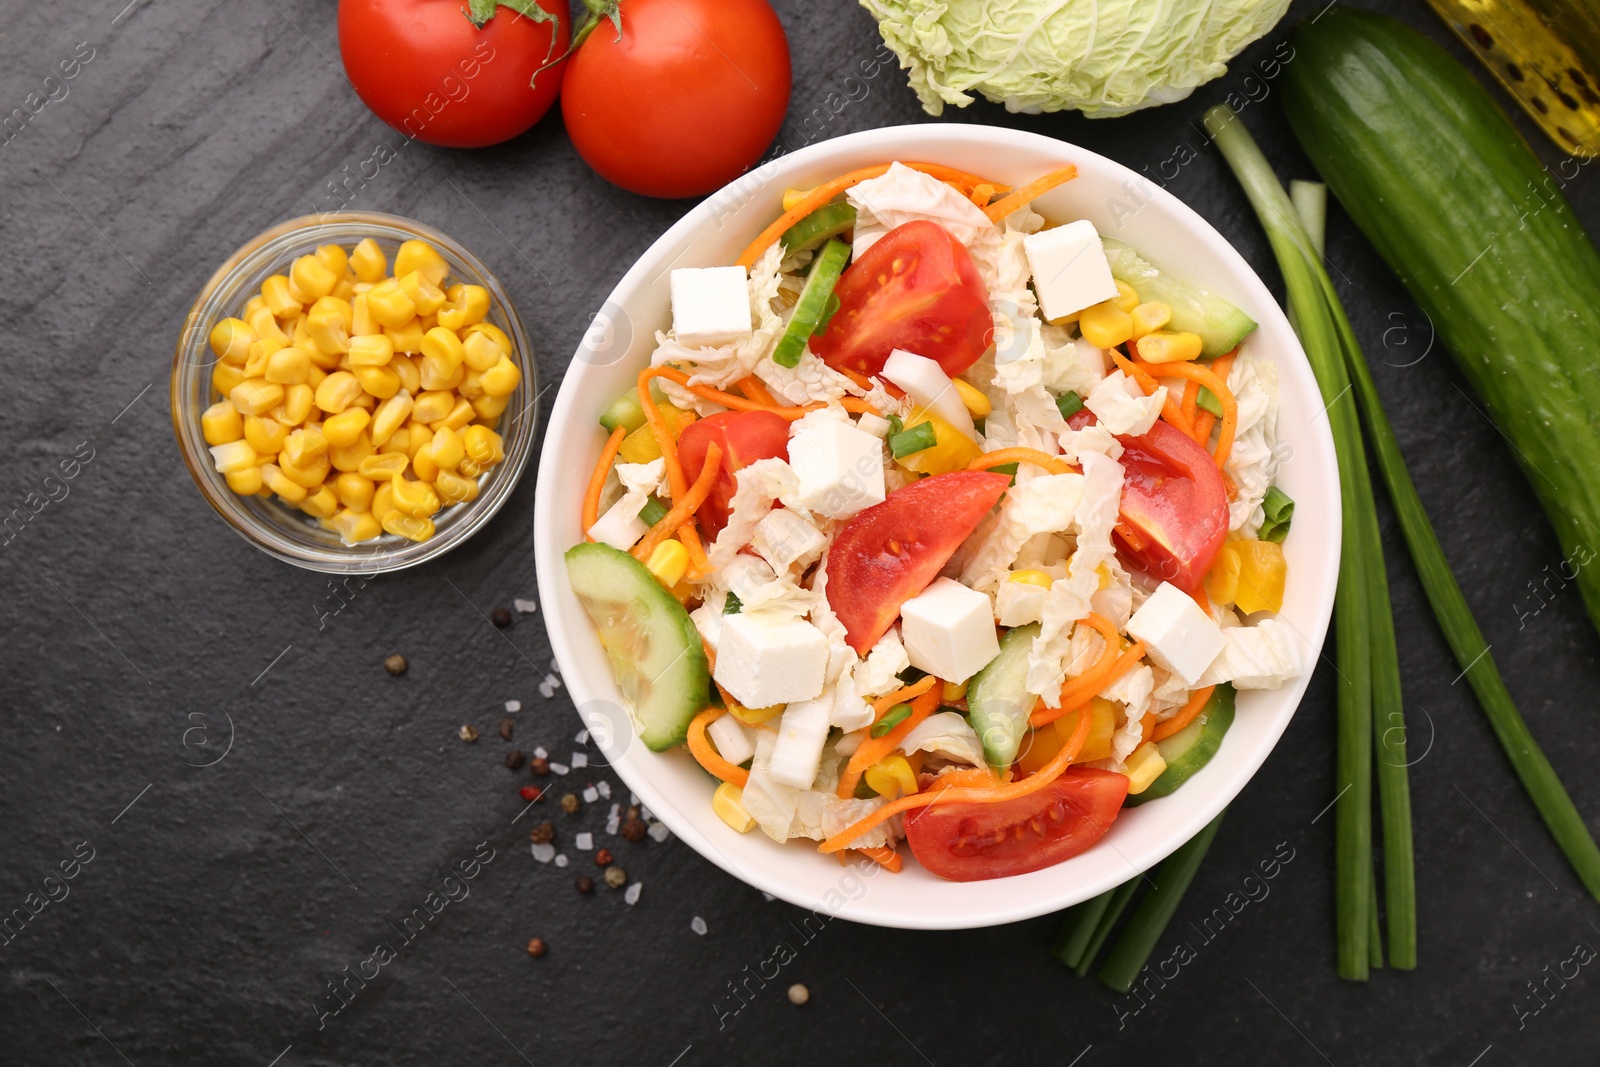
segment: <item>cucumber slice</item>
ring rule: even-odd
[[[773,361],[785,367],[796,367],[807,342],[814,332],[823,331],[837,307],[834,288],[850,256],[850,246],[831,237],[815,258],[812,269],[800,294],[792,316],[772,355]]]
[[[608,432],[614,431],[618,425],[631,432],[643,426],[646,420],[641,404],[637,388],[631,388],[612,402],[601,416],[599,422]]]
[[[1237,307],[1208,290],[1180,282],[1140,257],[1131,246],[1111,238],[1101,238],[1114,278],[1133,286],[1142,301],[1159,301],[1171,307],[1171,318],[1166,328],[1170,330],[1193,332],[1202,338],[1202,357],[1215,358],[1232,350],[1257,327],[1257,323]]]
[[[1142,793],[1128,796],[1124,806],[1132,806],[1170,794],[1208,763],[1218,750],[1224,736],[1234,720],[1236,692],[1230,684],[1224,683],[1218,686],[1199,716],[1182,730],[1156,744],[1167,764],[1166,770]]]
[[[1041,626],[1036,623],[1010,629],[1001,639],[999,654],[975,675],[969,685],[967,695],[970,722],[982,743],[987,761],[998,771],[1009,767],[1015,758],[1038,697],[1027,691],[1028,654]]]
[[[815,210],[790,227],[780,239],[786,253],[792,253],[817,247],[832,238],[838,237],[853,228],[856,220],[856,210],[848,203],[840,202],[825,205]]]
[[[570,584],[594,622],[642,741],[653,751],[662,751],[684,742],[689,721],[706,705],[710,674],[701,639],[686,610],[636,558],[603,543],[584,543],[571,548],[565,556]]]

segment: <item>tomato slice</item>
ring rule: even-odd
[[[858,654],[865,655],[894,622],[903,604],[923,590],[1006,491],[1011,476],[981,471],[957,471],[924,478],[890,493],[885,501],[858,513],[837,535],[827,557],[827,599],[846,631],[847,641]]]
[[[992,342],[993,322],[985,287],[973,259],[963,244],[937,223],[921,219],[898,226],[884,235],[844,272],[834,290],[840,305],[825,331],[813,336],[810,348],[831,367],[869,375],[877,374],[896,347],[936,360],[952,378],[980,359]]]
[[[1229,529],[1229,503],[1223,479],[1212,456],[1187,434],[1159,420],[1145,436],[1118,438],[1125,449],[1121,460],[1125,473],[1118,538],[1126,555],[1144,571],[1191,594],[1198,590]]]
[[[952,881],[971,881],[1023,874],[1051,866],[1083,851],[1105,834],[1119,813],[1129,785],[1126,775],[1093,768],[1075,766],[1038,792],[999,804],[937,803],[905,814],[905,833],[913,854],[929,872]]]
[[[760,459],[776,457],[787,459],[789,423],[770,411],[719,412],[690,424],[678,439],[678,451],[685,478],[691,484],[696,480],[704,466],[709,444],[714,441],[723,454],[721,470],[708,497],[697,512],[699,522],[709,536],[714,538],[728,522],[732,499],[737,487],[736,472]]]

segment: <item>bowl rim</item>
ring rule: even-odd
[[[797,888],[762,865],[736,863],[693,820],[675,807],[634,754],[643,751],[652,759],[662,756],[635,744],[610,765],[654,816],[700,855],[739,880],[777,898],[815,912],[876,926],[924,930],[981,928],[1029,919],[1066,908],[1103,892],[1154,866],[1215,818],[1249,784],[1278,743],[1304,698],[1330,626],[1339,553],[1341,516],[1337,507],[1338,473],[1327,419],[1296,429],[1314,441],[1322,458],[1315,475],[1329,480],[1322,496],[1335,502],[1319,524],[1331,548],[1314,574],[1311,633],[1299,633],[1306,650],[1307,671],[1274,693],[1286,706],[1267,726],[1257,753],[1184,813],[1158,846],[1136,861],[1122,855],[1128,869],[1087,879],[1058,900],[1035,892],[990,894],[991,906],[979,913],[956,916],[941,911],[876,907],[869,896],[833,902]],[[607,295],[601,309],[624,307],[624,294],[663,269],[659,261],[730,203],[736,208],[762,189],[781,185],[783,177],[868,147],[883,161],[913,159],[934,140],[940,151],[980,151],[986,147],[1030,150],[1071,163],[1090,161],[1127,181],[1125,186],[1180,218],[1211,254],[1231,263],[1241,276],[1251,314],[1289,340],[1291,350],[1277,352],[1275,362],[1301,364],[1293,373],[1316,383],[1305,356],[1281,308],[1255,270],[1227,238],[1186,203],[1128,167],[1074,143],[1030,132],[979,124],[924,123],[876,128],[821,141],[767,162],[695,205],[642,253]],[[566,581],[556,531],[558,501],[549,489],[562,462],[559,442],[567,435],[591,342],[588,334],[579,345],[552,407],[536,482],[544,489],[535,500],[534,543],[540,598],[553,653],[575,709],[604,697],[610,679],[594,682],[575,670],[574,632],[593,632],[580,608],[575,620],[555,592]],[[1038,872],[983,884],[1002,885],[1060,868],[1056,865]],[[875,874],[876,866],[865,860],[856,868],[864,876]]]
[[[203,498],[234,532],[270,556],[303,569],[322,573],[371,575],[396,572],[418,566],[453,550],[485,526],[505,505],[526,469],[540,433],[538,364],[520,316],[503,282],[482,260],[453,237],[424,222],[391,213],[371,211],[344,211],[292,217],[265,229],[230,254],[205,282],[188,310],[174,352],[168,401],[180,455]],[[207,448],[200,430],[200,411],[191,410],[187,402],[187,375],[204,372],[216,362],[207,339],[220,308],[209,308],[214,296],[268,247],[286,239],[326,230],[335,243],[362,229],[387,230],[426,240],[474,274],[473,284],[483,284],[506,317],[509,335],[522,377],[511,399],[529,398],[512,434],[505,434],[505,459],[484,475],[479,496],[466,504],[448,526],[423,542],[373,540],[352,546],[314,548],[269,535],[268,529],[219,495],[224,492],[201,461]],[[192,358],[197,351],[205,354],[203,363]]]

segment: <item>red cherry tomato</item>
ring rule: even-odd
[[[1169,582],[1192,594],[1198,590],[1229,529],[1229,503],[1225,485],[1213,457],[1187,434],[1159,420],[1145,436],[1118,438],[1125,450],[1121,458],[1125,476],[1117,536],[1128,556],[1150,575]]]
[[[537,0],[554,21],[538,21],[501,6],[480,30],[467,18],[465,0],[341,0],[338,12],[338,34],[344,70],[364,103],[381,119],[407,136],[445,147],[479,147],[503,142],[527,130],[551,108],[563,77],[559,65],[535,74],[544,63],[566,51],[571,28],[565,0]]]
[[[940,225],[920,219],[889,230],[843,273],[834,291],[840,303],[826,330],[812,337],[810,348],[830,366],[867,375],[877,374],[896,347],[936,361],[953,378],[980,359],[993,341],[993,322],[985,287],[973,259],[963,244]]]
[[[955,881],[972,881],[1027,873],[1051,866],[1083,851],[1105,834],[1119,813],[1130,780],[1120,773],[1085,767],[1071,768],[1049,785],[1027,796],[996,804],[938,803],[907,813],[903,819],[907,840],[918,861],[933,874]]]
[[[919,594],[937,575],[944,564],[1007,490],[1011,476],[980,471],[959,471],[927,477],[890,493],[885,501],[859,513],[837,534],[827,559],[827,600],[847,632],[847,641],[858,654],[865,655],[894,621],[905,601]]]
[[[701,525],[713,539],[728,522],[732,498],[737,488],[736,472],[760,459],[774,457],[786,459],[789,425],[782,417],[767,411],[720,412],[690,424],[678,439],[678,452],[686,480],[692,484],[703,469],[709,444],[715,441],[723,455],[722,466],[710,494],[697,513]]]
[[[707,194],[732,181],[756,163],[778,132],[787,109],[791,83],[790,55],[784,28],[766,0],[621,0],[616,12],[621,28],[609,18],[601,18],[570,59],[564,81],[562,110],[569,135],[582,158],[603,177],[625,189],[648,196],[678,198]]]

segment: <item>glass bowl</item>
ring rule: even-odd
[[[187,467],[205,498],[234,530],[257,547],[280,560],[317,572],[366,574],[399,570],[420,564],[454,548],[487,523],[506,501],[526,467],[536,432],[537,373],[533,353],[520,320],[503,285],[477,257],[444,233],[411,219],[373,212],[342,212],[335,216],[309,216],[288,220],[261,233],[228,258],[205,285],[192,306],[176,348],[171,383],[171,408],[177,440]],[[480,494],[472,501],[447,507],[434,514],[435,534],[417,543],[388,533],[350,547],[314,519],[274,498],[235,495],[214,467],[201,428],[201,413],[216,400],[211,379],[216,359],[207,341],[212,327],[221,319],[238,314],[268,276],[287,272],[292,260],[328,243],[349,247],[367,237],[376,240],[391,263],[400,243],[414,238],[428,241],[450,265],[450,280],[483,286],[490,293],[491,307],[486,320],[503,330],[513,343],[512,358],[523,373],[497,428],[504,440],[504,460],[479,476]]]

